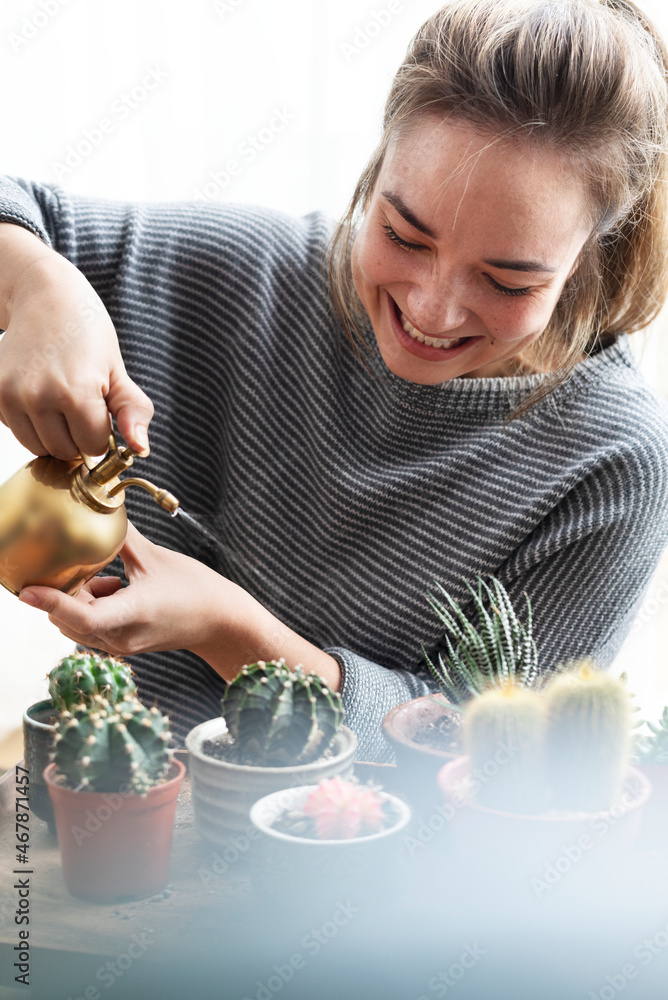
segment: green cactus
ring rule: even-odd
[[[645,724],[651,733],[639,736],[635,748],[635,758],[639,763],[654,764],[668,764],[668,706],[665,706],[661,717],[656,724],[648,721]]]
[[[473,780],[477,782],[475,796],[478,803],[490,808],[522,814],[534,814],[542,812],[547,802],[546,790],[544,748],[545,734],[545,699],[538,693],[509,682],[501,689],[490,689],[468,702],[463,712],[463,730],[465,747],[470,760]]]
[[[147,790],[160,782],[167,770],[172,754],[168,747],[170,736],[168,719],[156,708],[148,709],[130,694],[115,705],[100,696],[92,695],[89,704],[76,705],[72,711],[62,710],[56,733],[53,759],[69,787],[91,791],[118,791],[124,786],[139,794],[144,794]]]
[[[591,661],[585,660],[553,679],[545,690],[547,714],[546,755],[553,807],[562,810],[592,812],[610,809],[621,788],[629,760],[632,723],[631,700],[624,681],[597,669]]]
[[[113,703],[122,699],[126,694],[134,695],[136,691],[130,666],[122,661],[109,657],[102,657],[94,653],[76,653],[63,658],[48,674],[50,696],[56,709],[71,711],[82,702],[90,704],[92,697],[101,696]]]
[[[289,670],[282,658],[277,661],[262,661],[244,666],[236,678],[229,683],[221,700],[222,713],[229,732],[244,753],[259,764],[273,766],[308,762],[320,756],[330,744],[343,719],[344,712],[340,695],[330,690],[325,680],[315,673],[305,672],[301,666]]]
[[[445,603],[430,593],[426,597],[445,628],[444,639],[448,655],[439,654],[437,666],[430,660],[423,643],[422,649],[428,667],[450,704],[460,704],[491,688],[502,687],[511,682],[527,687],[540,688],[544,679],[539,671],[536,645],[532,635],[532,615],[530,601],[526,596],[527,613],[525,626],[520,622],[504,587],[498,579],[491,577],[489,584],[478,574],[477,590],[466,581],[466,586],[472,596],[477,626],[467,617],[458,602],[437,582]]]

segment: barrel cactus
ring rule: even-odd
[[[630,755],[632,722],[631,699],[623,681],[597,669],[591,661],[585,660],[553,679],[545,691],[547,715],[546,750],[554,808],[591,812],[610,808],[622,786]]]
[[[544,750],[545,736],[545,699],[538,693],[509,682],[504,688],[488,690],[470,701],[465,707],[463,721],[464,740],[476,786],[476,801],[480,804],[495,809],[525,814],[539,813],[546,807],[546,790]]]
[[[342,722],[344,711],[340,695],[330,689],[326,681],[315,673],[305,671],[300,665],[290,670],[282,658],[277,661],[260,661],[243,667],[237,677],[229,683],[221,700],[221,707],[228,731],[243,754],[259,765],[272,766],[306,763],[315,759],[325,752]]]
[[[156,708],[147,708],[131,695],[127,695],[116,705],[97,695],[92,695],[89,702],[61,712],[55,738],[55,746],[52,757],[67,785],[77,789],[92,791],[118,791],[124,787],[141,795],[162,780],[170,763],[172,752],[168,747],[170,736],[168,719]]]
[[[423,644],[422,649],[428,667],[450,704],[461,704],[491,688],[502,688],[508,683],[517,683],[527,687],[541,688],[543,677],[539,671],[537,649],[532,633],[532,617],[530,601],[526,596],[526,624],[521,622],[502,583],[492,576],[487,583],[479,574],[476,588],[466,581],[466,586],[473,599],[473,620],[468,617],[459,604],[441,585],[437,584],[442,599],[428,592],[427,599],[443,625],[445,653],[439,653],[437,665],[431,661]]]
[[[123,699],[127,695],[134,695],[136,691],[130,666],[122,661],[109,657],[102,657],[94,653],[77,653],[64,657],[48,674],[50,696],[56,709],[72,712],[75,707],[82,703],[90,704],[93,697],[100,696],[113,703]]]

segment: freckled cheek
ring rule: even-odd
[[[551,310],[542,305],[530,304],[511,300],[508,304],[488,312],[485,324],[490,333],[501,341],[511,343],[527,340],[527,338],[535,339],[542,333],[549,321],[551,314]]]

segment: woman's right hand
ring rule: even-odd
[[[106,453],[110,427],[109,414],[116,418],[119,435],[139,454],[148,454],[148,427],[154,408],[148,396],[127,376],[114,326],[101,299],[79,269],[23,227],[8,223],[0,223],[0,325],[6,330],[0,339],[0,419],[29,451],[70,461],[83,454],[98,455]]]

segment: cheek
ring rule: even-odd
[[[368,286],[382,285],[395,280],[400,280],[403,273],[401,263],[397,261],[396,255],[383,238],[370,235],[368,231],[363,227],[358,234],[352,250],[352,261],[353,275],[356,283],[362,283]]]
[[[504,301],[486,309],[482,317],[488,330],[501,341],[512,343],[529,338],[536,339],[543,331],[549,322],[554,308],[554,303],[551,296],[549,301],[525,300],[519,297],[513,298],[509,296],[509,301]]]

